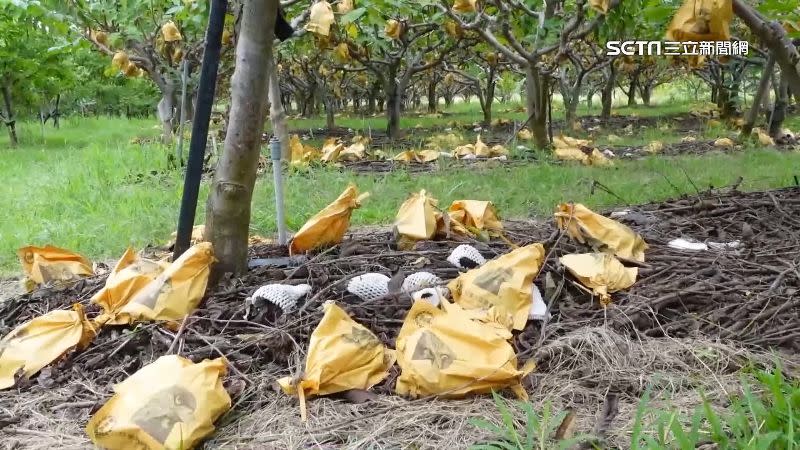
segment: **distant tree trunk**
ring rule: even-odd
[[[769,88],[770,81],[774,72],[775,58],[771,54],[764,67],[759,85],[754,97],[751,107],[746,116],[745,121],[742,127],[741,135],[745,137],[750,135],[752,130],[764,97],[768,97],[767,93]]]
[[[483,114],[483,123],[487,126],[491,125],[492,119],[492,110],[495,97],[496,83],[496,71],[495,66],[490,66],[487,75],[487,80],[486,91],[481,102]],[[480,95],[478,100],[481,100]]]
[[[639,90],[643,105],[647,106],[651,106],[651,102],[652,86],[649,84],[641,84]]]
[[[158,117],[162,124],[162,142],[166,144],[170,143],[172,139],[175,126],[176,99],[177,83],[167,82],[161,86],[162,97],[158,104],[157,109]]]
[[[781,131],[784,119],[785,119],[788,102],[789,84],[789,77],[782,72],[781,79],[776,91],[776,97],[773,109],[769,123],[769,134],[773,137],[777,137]]]
[[[10,145],[15,148],[18,144],[18,140],[15,127],[16,123],[12,105],[12,100],[10,88],[10,83],[7,79],[3,84],[2,89],[5,110],[3,116],[8,130],[10,141]]]
[[[326,114],[326,128],[329,130],[333,130],[335,127],[335,100],[328,95],[324,95],[324,102]]]
[[[532,64],[525,65],[525,93],[526,109],[530,119],[529,126],[534,136],[535,144],[540,148],[545,148],[549,146],[549,140],[547,132],[547,104],[549,97],[549,88],[547,79],[542,77],[536,66]]]
[[[616,82],[617,71],[613,64],[609,64],[606,81],[601,92],[601,101],[602,105],[601,118],[604,120],[608,120],[611,115],[614,89]]]
[[[437,83],[434,80],[432,76],[428,84],[427,89],[427,95],[428,107],[427,109],[429,113],[434,113],[437,111],[438,103],[438,98],[436,88]]]
[[[279,4],[279,0],[251,0],[244,2],[240,35],[237,43],[235,68],[231,83],[231,108],[223,151],[216,169],[206,208],[205,237],[212,242],[217,260],[214,271],[217,275],[228,272],[238,275],[246,272],[249,229],[252,197],[260,151],[260,144],[265,116],[268,109],[269,62],[272,58],[273,30]]]
[[[718,102],[719,93],[719,89],[717,85],[712,85],[711,88],[711,97],[710,101],[715,104],[719,103]]]
[[[639,83],[638,74],[634,74],[636,75],[631,76],[630,81],[627,104],[629,106],[636,106],[636,91],[637,93]]]
[[[591,110],[593,107],[593,98],[595,94],[595,91],[591,90],[587,92],[586,99],[586,105],[588,110]]]
[[[445,105],[448,108],[452,105],[453,101],[453,92],[448,89],[447,88],[443,94]]]
[[[387,135],[394,140],[400,137],[400,120],[402,109],[403,94],[407,87],[411,75],[408,71],[403,76],[398,79],[396,72],[390,71],[385,80],[384,90],[386,98]]]

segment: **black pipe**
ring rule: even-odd
[[[189,248],[196,211],[203,166],[204,155],[207,144],[209,124],[214,98],[217,73],[219,64],[225,15],[227,4],[227,0],[212,0],[207,30],[197,96],[197,103],[193,117],[191,138],[180,211],[178,221],[176,242],[174,248],[173,261]]]

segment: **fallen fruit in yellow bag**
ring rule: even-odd
[[[666,37],[668,41],[728,41],[730,37],[729,25],[733,17],[732,0],[685,0],[674,16],[667,30]]]
[[[204,224],[200,224],[193,227],[190,239],[191,246],[200,242],[204,242],[205,240],[204,236],[205,228]],[[171,248],[174,246],[177,236],[177,231],[171,234],[171,240],[167,243],[167,247]]]
[[[92,297],[91,302],[103,307],[104,313],[95,320],[96,323],[104,324],[124,306],[140,291],[153,281],[168,267],[170,263],[163,263],[139,257],[132,248],[128,248],[109,275],[103,288]]]
[[[15,385],[15,377],[18,373],[26,379],[74,348],[83,349],[93,340],[96,334],[96,329],[86,318],[81,304],[74,304],[72,310],[57,310],[33,319],[17,327],[0,340],[0,390]]]
[[[626,268],[614,255],[607,253],[587,253],[585,254],[574,254],[562,256],[559,260],[583,285],[591,289],[595,295],[599,296],[601,304],[605,307],[611,302],[610,293],[629,288],[634,284],[638,273],[638,268]]]
[[[491,154],[491,150],[481,139],[480,133],[477,137],[476,143],[474,145],[474,151],[476,156],[481,157],[489,157]]]
[[[458,398],[470,394],[486,393],[510,387],[521,398],[526,399],[527,395],[521,385],[521,379],[533,369],[528,365],[521,370],[517,370],[517,356],[508,341],[510,334],[494,325],[472,320],[468,313],[456,305],[442,303],[446,310],[442,310],[425,301],[416,301],[408,313],[397,338],[397,357],[401,372],[396,384],[396,394],[414,398],[429,395],[438,395],[448,398]]]
[[[18,249],[17,253],[24,272],[27,278],[37,285],[41,284],[66,282],[93,275],[92,264],[88,259],[74,252],[49,245],[42,247],[29,246]]]
[[[337,138],[333,137],[326,139],[322,148],[322,155],[321,160],[324,162],[336,162],[338,159],[340,154],[344,149],[344,144],[337,142]]]
[[[509,329],[522,330],[527,322],[532,304],[532,284],[544,261],[545,253],[543,245],[538,243],[516,249],[465,273],[450,282],[448,286],[456,303],[467,310],[485,310],[488,317]]]
[[[441,214],[437,208],[438,200],[427,194],[426,190],[422,190],[418,193],[412,194],[400,207],[396,216],[394,226],[400,238],[398,245],[401,249],[407,249],[411,247],[415,241],[431,239],[437,231],[437,222]]]
[[[586,243],[600,250],[607,248],[612,251],[615,255],[640,261],[644,261],[644,252],[648,247],[644,240],[630,228],[614,220],[595,213],[583,205],[570,203],[558,205],[555,216],[558,227],[567,231],[570,237],[581,243]]]
[[[488,201],[468,200],[457,200],[452,203],[448,210],[451,218],[456,220],[467,228],[473,228],[479,230],[500,231],[504,228],[497,216],[496,208],[493,203]]]
[[[311,335],[304,373],[299,380],[294,380],[290,377],[281,378],[278,382],[283,391],[289,395],[302,395],[301,399],[309,395],[326,395],[354,389],[368,389],[385,379],[388,374],[388,369],[395,363],[395,352],[385,347],[375,335],[365,327],[357,323],[343,310],[333,302],[327,302],[323,306],[325,312],[322,319]]]
[[[307,221],[295,235],[290,243],[289,250],[292,255],[339,243],[342,239],[349,226],[352,211],[360,207],[363,200],[368,197],[369,193],[358,195],[357,187],[350,185],[345,190],[336,200]]]
[[[191,247],[165,269],[155,278],[130,296],[127,302],[117,310],[107,311],[96,319],[99,323],[118,324],[128,324],[139,321],[176,321],[195,310],[204,296],[209,276],[209,267],[214,261],[212,243],[202,242]]]
[[[305,28],[307,31],[319,36],[327,37],[329,35],[331,26],[335,20],[334,14],[330,4],[326,0],[321,0],[311,5],[310,12],[309,21]]]
[[[86,427],[87,434],[95,445],[111,450],[139,449],[144,450],[180,449],[190,450],[214,431],[214,422],[231,407],[231,399],[221,383],[227,371],[224,358],[193,363],[188,359],[175,355],[165,355],[139,370],[114,388],[115,394],[105,405],[92,416]]]

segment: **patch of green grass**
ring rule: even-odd
[[[15,252],[20,246],[51,244],[71,249],[97,260],[117,258],[129,244],[141,249],[142,245],[165,242],[175,228],[183,181],[183,173],[167,168],[167,156],[174,149],[157,144],[131,144],[133,136],[154,137],[159,133],[154,120],[105,119],[67,120],[60,130],[47,129],[44,138],[33,133],[39,126],[22,125],[22,146],[8,150],[1,139],[0,178],[0,198],[4,198],[4,220],[0,221],[0,273],[7,275],[19,272]],[[606,169],[545,161],[524,166],[456,168],[443,164],[438,172],[414,175],[403,171],[377,175],[360,175],[334,168],[316,168],[309,173],[291,172],[285,177],[288,227],[296,231],[305,220],[333,200],[350,183],[356,183],[361,191],[371,191],[371,196],[353,216],[353,225],[390,224],[401,202],[412,192],[425,188],[438,198],[444,208],[457,199],[485,199],[494,201],[504,219],[551,214],[557,202],[580,201],[593,208],[653,201],[694,192],[694,184],[700,189],[728,184],[743,175],[742,189],[761,189],[790,185],[800,165],[800,153],[750,149],[746,152],[666,159],[657,157],[639,161],[618,161],[615,167]],[[275,231],[272,180],[269,171],[258,179],[254,195],[252,232],[270,236]],[[209,183],[206,179],[201,188],[196,222],[202,223]],[[593,179],[605,184],[615,195],[597,189],[590,194]]]
[[[689,418],[675,409],[655,409],[651,407],[650,389],[646,391],[640,400],[631,431],[630,444],[623,447],[635,450],[653,450],[670,449],[691,450],[710,444],[714,448],[736,450],[784,450],[800,448],[800,382],[785,378],[779,367],[771,370],[756,370],[752,379],[743,374],[743,393],[725,399],[726,409],[718,410],[704,395],[702,403]],[[490,450],[532,450],[538,448],[573,448],[577,441],[587,442],[590,448],[600,448],[592,436],[581,436],[568,440],[556,440],[554,434],[567,412],[552,412],[548,403],[538,412],[527,402],[514,402],[522,416],[521,420],[516,419],[515,408],[493,393],[500,418],[499,424],[485,418],[471,420],[474,425],[492,435],[489,442],[475,445],[473,449]]]

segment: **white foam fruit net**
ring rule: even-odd
[[[466,268],[461,261],[463,257],[474,262],[476,266],[483,265],[486,261],[486,260],[475,247],[466,244],[462,244],[455,248],[448,257],[447,261],[459,268]]]
[[[429,272],[417,272],[411,274],[404,279],[402,286],[402,290],[409,293],[417,291],[424,288],[439,286],[442,282],[441,278]]]
[[[390,278],[384,274],[376,273],[369,273],[352,278],[347,285],[347,291],[357,296],[363,300],[373,300],[384,296],[388,294],[388,285]]]
[[[295,307],[299,298],[305,295],[311,290],[311,286],[307,284],[298,285],[298,286],[275,284],[268,284],[257,289],[251,297],[254,306],[258,306],[262,302],[267,302],[272,303],[279,307],[285,312]]]

